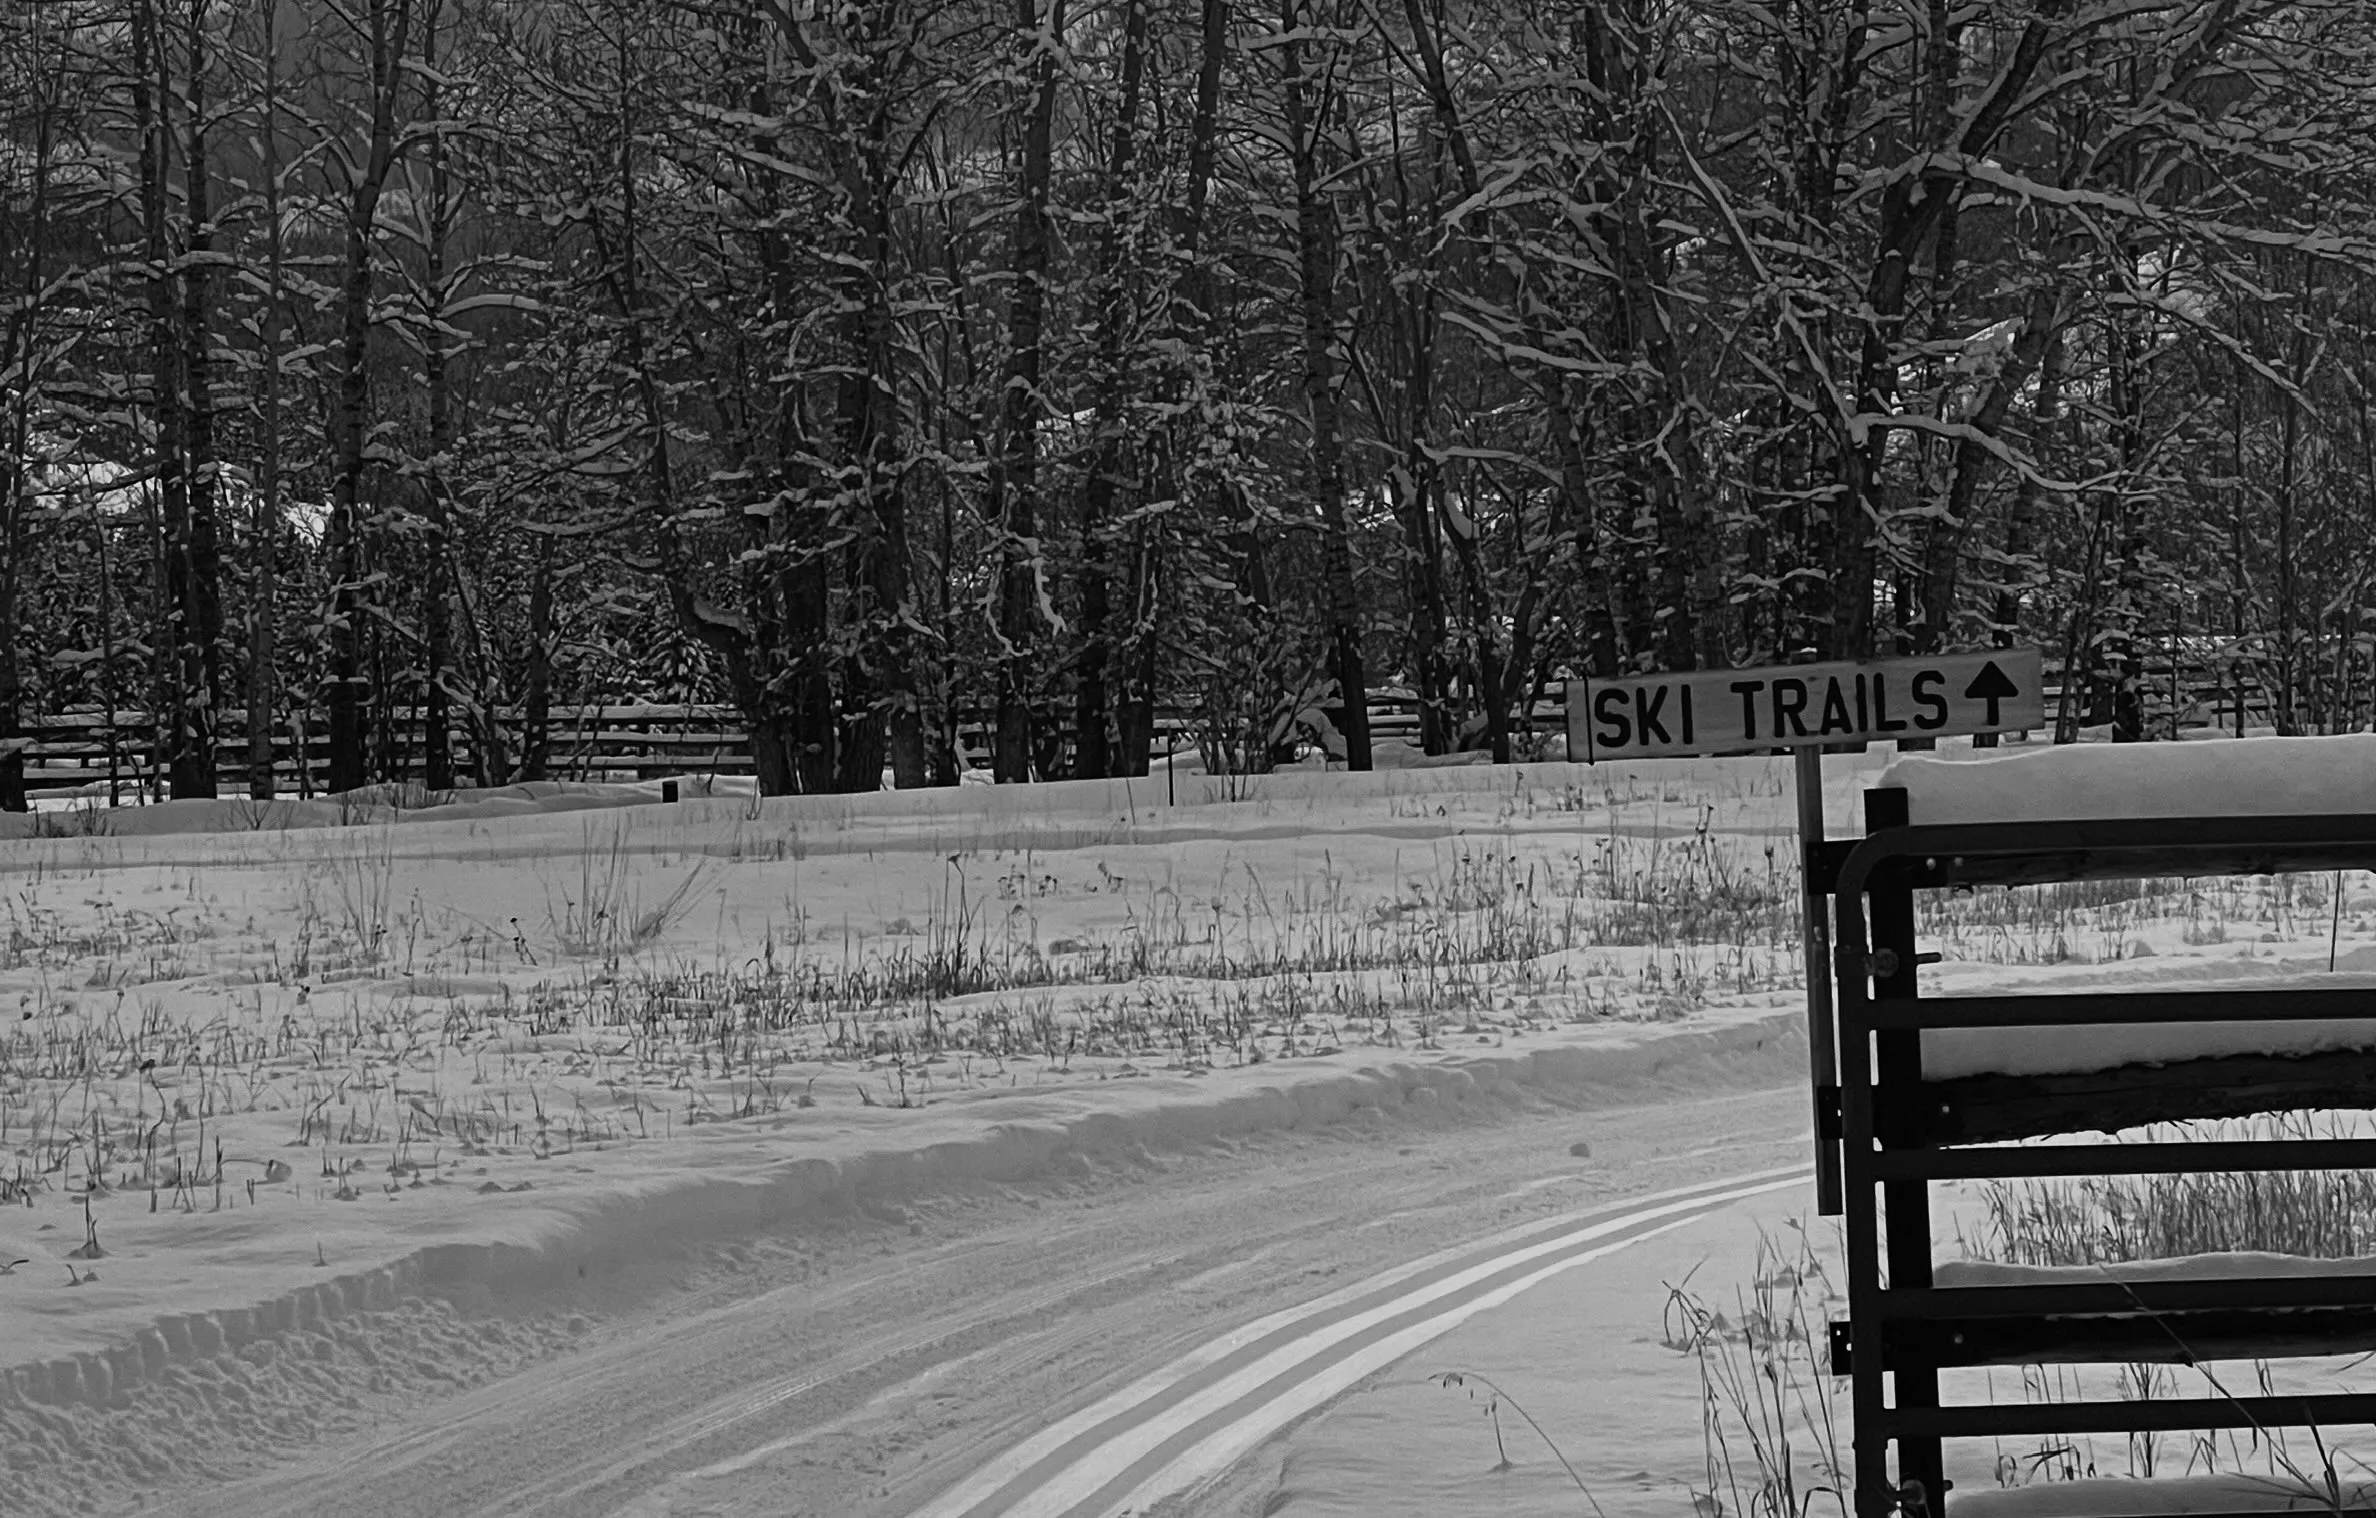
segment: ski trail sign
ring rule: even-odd
[[[1642,676],[1616,680],[1571,680],[1565,688],[1570,755],[1596,761],[1752,752],[1788,747],[2027,730],[2045,726],[2041,652],[2028,648],[1858,663],[1844,662]]]

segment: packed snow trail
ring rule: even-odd
[[[1765,1074],[1589,1111],[1505,1106],[1497,1119],[1396,1120],[1213,1147],[1037,1187],[989,1186],[918,1205],[904,1218],[856,1217],[821,1237],[755,1241],[686,1290],[595,1312],[577,1347],[472,1390],[392,1408],[361,1437],[286,1452],[294,1462],[231,1484],[148,1491],[146,1507],[210,1518],[316,1515],[747,1515],[888,1518],[944,1511],[1055,1429],[1084,1429],[1084,1441],[993,1483],[979,1513],[1102,1512],[1205,1474],[1472,1312],[1491,1309],[1543,1274],[1584,1269],[1613,1245],[1655,1251],[1657,1231],[1745,1196],[1789,1188],[1806,1151],[1801,1093]],[[101,1511],[134,1505],[121,1489],[93,1494]]]
[[[1383,1273],[1360,1284],[1229,1333],[1033,1439],[919,1512],[918,1518],[1115,1518],[1208,1482],[1279,1428],[1477,1314],[1500,1305],[1555,1275],[1681,1227],[1733,1202],[1808,1183],[1810,1171],[1792,1166],[1778,1175],[1740,1177],[1641,1200],[1588,1223],[1576,1219]]]

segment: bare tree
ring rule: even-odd
[[[0,374],[0,811],[23,812],[28,808],[24,757],[30,742],[24,722],[30,649],[21,635],[21,607],[34,483],[31,474],[35,418],[54,365],[64,358],[64,343],[52,320],[65,271],[53,251],[59,200],[58,159],[69,127],[68,102],[78,74],[57,17],[45,7],[0,17],[0,103],[0,141],[16,146],[0,184]]]
[[[1278,45],[1285,138],[1294,192],[1294,230],[1302,351],[1302,388],[1310,441],[1304,488],[1320,525],[1323,595],[1349,769],[1366,772],[1372,765],[1363,641],[1364,623],[1346,521],[1346,491],[1340,419],[1336,281],[1339,255],[1333,197],[1325,182],[1340,165],[1326,161],[1326,123],[1335,113],[1337,48],[1304,8],[1304,0],[1283,0]]]
[[[328,715],[329,787],[336,792],[360,787],[367,780],[367,702],[372,695],[364,657],[366,625],[376,601],[365,485],[373,420],[370,371],[381,201],[405,145],[400,136],[399,105],[410,78],[405,67],[405,47],[412,33],[412,0],[361,0],[351,18],[362,76],[356,81],[364,123],[359,143],[338,135],[324,156],[344,213],[344,243],[338,297],[338,379],[330,415],[331,497],[326,549],[334,582],[327,619],[328,664],[325,700]]]
[[[1049,200],[1056,87],[1056,51],[1064,34],[1065,0],[1017,0],[1013,45],[1023,97],[1022,136],[1014,195],[1008,323],[1009,355],[1000,400],[1000,453],[994,485],[1000,542],[996,619],[998,700],[993,770],[1000,783],[1031,780],[1035,722],[1031,687],[1050,579],[1039,534],[1040,441],[1047,404],[1042,392],[1043,338],[1050,264]]]
[[[1097,384],[1093,456],[1080,498],[1080,608],[1072,774],[1077,778],[1102,778],[1111,771],[1109,668],[1112,659],[1113,516],[1131,451],[1124,438],[1130,376],[1126,348],[1134,307],[1125,258],[1137,209],[1139,119],[1145,71],[1147,17],[1144,0],[1126,0],[1114,111],[1094,287],[1097,303]]]
[[[283,534],[281,431],[284,424],[281,390],[287,304],[281,110],[281,0],[257,0],[256,27],[261,80],[256,137],[263,240],[263,290],[258,312],[258,391],[256,492],[250,542],[251,576],[248,594],[247,746],[246,759],[249,793],[255,799],[271,799],[276,789],[274,715],[279,693],[276,667],[279,590],[276,565]]]

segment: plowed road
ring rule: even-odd
[[[169,1511],[226,1518],[403,1515],[764,1515],[768,1518],[1080,1518],[1131,1511],[1260,1511],[1238,1480],[1223,1510],[1195,1496],[1276,1433],[1470,1317],[1559,1272],[1578,1270],[1747,1198],[1806,1186],[1803,1094],[1793,1085],[1575,1112],[1549,1107],[1275,1138],[1079,1174],[1038,1188],[989,1187],[794,1239],[752,1240],[667,1288],[570,1305],[596,1322],[577,1348],[495,1383],[407,1408],[368,1435],[290,1452],[290,1463],[228,1485],[162,1494]]]

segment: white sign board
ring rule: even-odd
[[[1746,752],[1821,744],[1939,737],[2040,728],[2045,725],[2041,653],[2032,647],[1862,663],[1842,662],[1567,682],[1566,701],[1570,758],[1601,760]]]

